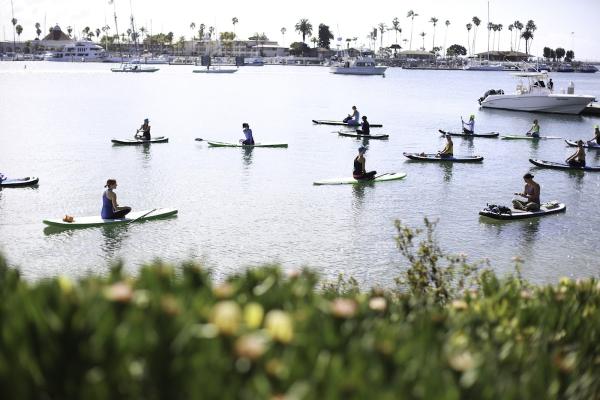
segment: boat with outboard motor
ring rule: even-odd
[[[517,78],[523,78],[527,80],[527,84],[524,84],[522,80],[518,83],[515,93],[508,94],[501,90],[496,91],[494,90],[486,92],[479,100],[479,104],[483,108],[501,109],[518,111],[541,112],[567,114],[580,114],[586,107],[589,104],[595,100],[595,96],[585,95],[576,95],[574,92],[574,85],[571,83],[566,91],[558,92],[560,91],[548,89],[548,74],[544,72],[521,72],[511,74]]]
[[[388,67],[382,66],[378,66],[373,59],[365,57],[360,57],[355,59],[345,61],[336,65],[330,67],[330,72],[334,74],[351,75],[384,75]]]
[[[138,64],[134,65],[127,63],[123,63],[117,68],[111,68],[112,73],[113,72],[117,72],[136,73],[150,73],[159,71],[159,68],[151,67],[146,66]]]

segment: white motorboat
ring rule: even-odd
[[[517,85],[515,93],[507,94],[502,90],[491,90],[487,92],[479,100],[479,104],[484,108],[489,108],[533,112],[541,112],[565,114],[580,114],[586,107],[590,103],[595,100],[595,96],[585,95],[576,95],[574,92],[574,85],[571,83],[567,90],[550,90],[548,87],[548,74],[543,72],[521,72],[511,74],[514,76],[521,79]],[[523,79],[528,81],[524,84]]]
[[[501,71],[505,70],[505,67],[501,64],[500,63],[496,64],[491,64],[487,61],[481,61],[479,62],[471,62],[463,68],[463,70],[468,71]]]
[[[104,49],[100,46],[90,41],[79,41],[72,44],[65,45],[61,51],[47,52],[43,58],[46,61],[73,62],[102,62],[106,60],[107,55]]]
[[[384,75],[387,67],[383,66],[377,66],[374,60],[370,58],[357,58],[353,60],[349,60],[337,65],[330,67],[330,72],[334,74],[357,75]]]
[[[111,68],[112,73],[113,72],[119,72],[136,73],[151,72],[155,72],[159,70],[159,68],[143,66],[138,64],[134,65],[127,63],[123,63],[117,68]]]

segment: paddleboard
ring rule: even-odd
[[[600,172],[600,166],[592,167],[587,166],[585,167],[578,167],[572,166],[566,163],[561,163],[549,161],[533,159],[528,159],[531,163],[539,167],[546,168],[566,170],[574,170],[594,172]]]
[[[132,139],[113,139],[110,141],[114,144],[123,145],[140,145],[154,143],[164,143],[168,142],[169,138],[162,136],[158,136],[160,137],[155,137],[150,140]]]
[[[333,125],[350,126],[354,126],[358,127],[361,125],[350,125],[341,121],[327,120],[311,120],[314,124]],[[381,124],[376,124],[370,123],[370,127],[373,128],[380,128],[384,126]]]
[[[535,137],[523,135],[507,135],[505,136],[501,136],[502,141],[503,140],[534,140],[532,141],[539,140],[558,139],[562,139],[561,137],[551,136],[545,136]]]
[[[390,135],[386,134],[368,134],[370,135],[359,134],[354,131],[350,131],[346,132],[342,131],[338,131],[338,135],[340,136],[349,137],[359,138],[372,139],[388,139]]]
[[[372,180],[357,180],[352,177],[348,177],[329,179],[317,181],[313,182],[314,185],[331,185],[354,184],[361,184],[375,182],[381,182],[397,180],[405,178],[407,174],[402,172],[395,172],[393,173],[381,174]]]
[[[443,158],[438,156],[435,154],[408,153],[407,153],[405,151],[404,156],[412,160],[420,161],[443,162],[457,162],[461,163],[476,162],[481,162],[484,158],[480,156],[471,156],[449,157]]]
[[[500,133],[496,132],[480,133],[469,134],[453,132],[448,132],[440,129],[439,131],[441,134],[460,137],[469,138],[478,137],[487,138],[491,138],[498,137]]]
[[[515,220],[528,218],[539,217],[562,212],[566,211],[566,205],[563,203],[551,202],[542,204],[539,211],[526,211],[514,209],[511,209],[511,214],[505,213],[500,214],[486,209],[480,211],[479,215],[490,218],[498,220]]]
[[[265,148],[287,148],[289,144],[285,143],[256,143],[253,145],[246,145],[239,143],[229,143],[213,141],[206,141],[210,147],[235,147],[252,148],[256,147]],[[197,140],[200,138],[196,139]]]
[[[66,228],[81,228],[97,226],[103,226],[128,223],[139,218],[136,222],[167,217],[177,214],[178,210],[170,208],[159,208],[149,213],[151,210],[131,212],[125,218],[117,219],[103,219],[99,216],[78,217],[74,217],[73,222],[66,222],[61,219],[53,219],[43,220],[44,224],[51,226]]]
[[[17,187],[32,186],[37,184],[39,180],[39,178],[35,177],[27,177],[23,178],[8,178],[0,182],[0,187]]]
[[[596,144],[591,144],[588,142],[584,142],[583,146],[584,148],[593,149],[600,149],[600,145]],[[569,146],[574,147],[578,147],[577,142],[573,141],[565,140],[565,141]]]

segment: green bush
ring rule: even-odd
[[[432,224],[426,222],[425,232],[411,230],[398,223],[400,252],[410,261],[394,289],[361,291],[353,279],[324,284],[309,270],[286,274],[274,265],[251,269],[216,284],[208,271],[190,262],[176,268],[159,262],[143,267],[136,276],[127,276],[119,265],[107,276],[91,276],[75,282],[62,276],[32,283],[25,280],[0,257],[0,392],[5,399],[376,399],[563,399],[600,399],[600,282],[593,279],[577,281],[562,279],[558,285],[536,286],[525,283],[518,275],[500,278],[488,270],[478,271],[461,257],[446,256],[435,243]]]

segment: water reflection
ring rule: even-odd
[[[445,183],[446,182],[450,182],[452,178],[453,171],[453,167],[454,163],[452,162],[439,162],[440,167],[442,170],[444,174],[443,178]]]
[[[151,151],[150,150],[152,146],[150,145],[152,144],[143,144],[137,147],[141,148],[139,153],[142,161],[143,167],[144,168],[149,168],[150,166],[150,162],[152,159]]]
[[[498,220],[483,216],[479,216],[480,223],[487,225],[490,228],[496,233],[496,237],[504,236],[503,233],[509,236],[513,235],[517,245],[520,245],[525,250],[530,249],[532,244],[536,241],[539,231],[540,217],[521,220]]]
[[[368,186],[373,186],[373,182],[369,183],[358,184],[352,185],[353,194],[352,201],[352,208],[356,211],[362,211],[364,204],[365,188]]]
[[[119,224],[117,225],[106,225],[101,227],[103,242],[100,247],[103,253],[105,253],[105,258],[109,260],[114,259],[116,254],[120,251],[122,243],[128,237],[127,233],[129,224]]]
[[[243,149],[242,147],[243,163],[244,167],[247,168],[251,166],[252,164],[253,154],[254,148],[252,147],[244,147]]]

